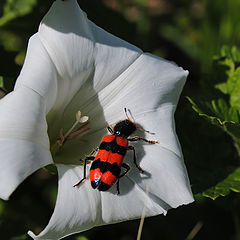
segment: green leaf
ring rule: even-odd
[[[220,83],[214,86],[218,89],[225,94],[227,94],[231,97],[229,102],[231,106],[237,108],[239,111],[240,109],[240,67],[238,66],[240,61],[240,51],[235,47],[230,48],[225,46],[221,49],[221,54],[220,56],[216,58],[219,62],[219,64],[223,65],[223,66],[228,68],[225,72],[227,76],[227,78],[226,82]]]
[[[138,20],[136,24],[137,24],[137,28],[140,33],[145,34],[149,32],[151,25],[150,21],[149,20],[146,16],[142,15]]]
[[[227,83],[223,82],[225,83],[220,83],[215,85],[215,88],[219,89],[222,93],[227,94],[228,94],[227,87]]]
[[[5,205],[4,201],[0,200],[0,216],[3,214]]]
[[[3,15],[0,19],[0,27],[4,25],[10,21],[18,17],[23,16],[31,12],[37,1],[38,0],[7,0],[4,6],[3,11]]]
[[[4,77],[0,76],[0,88],[4,88],[4,83],[3,78]]]
[[[226,178],[215,186],[208,189],[202,193],[203,196],[208,197],[214,200],[218,197],[221,196],[225,196],[229,194],[231,192],[229,191],[240,192],[240,168],[238,168]]]
[[[210,101],[212,102],[201,102],[197,104],[190,98],[188,97],[189,102],[193,105],[192,106],[193,110],[199,114],[199,116],[200,116],[204,118],[213,124],[219,127],[230,135],[233,139],[237,141],[240,140],[240,131],[239,116],[238,112],[235,108],[228,106],[228,105],[225,100],[221,99],[215,100]]]
[[[5,95],[6,89],[4,85],[4,80],[2,76],[0,76],[0,99]]]
[[[89,239],[84,236],[79,236],[78,238],[77,236],[75,240],[87,240]]]
[[[45,170],[51,174],[54,175],[58,174],[57,173],[57,169],[55,165],[51,164],[48,165],[42,168]]]
[[[214,60],[222,61],[220,60],[227,58],[231,59],[235,62],[240,62],[240,53],[239,49],[235,46],[230,47],[230,46],[225,45],[221,48],[219,56],[214,56]]]
[[[11,240],[26,240],[27,238],[28,237],[24,234],[25,235],[15,236],[17,237],[12,237]]]
[[[140,6],[145,6],[147,1],[145,0],[135,0],[136,4],[138,4]]]

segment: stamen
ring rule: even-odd
[[[66,140],[78,139],[79,138],[85,134],[90,130],[90,128],[86,128],[86,125],[89,123],[86,123],[84,124],[75,130],[70,133],[65,139]]]
[[[60,133],[59,134],[60,136],[55,143],[51,148],[51,152],[54,154],[55,154],[59,151],[60,147],[62,147],[67,140],[72,140],[77,139],[86,134],[90,129],[85,126],[89,123],[87,122],[89,118],[88,116],[82,116],[81,118],[81,113],[82,112],[78,111],[76,113],[76,121],[68,131],[64,134],[63,133],[63,128],[60,129]],[[83,124],[76,129],[74,128],[76,128],[78,124]]]
[[[64,136],[64,139],[68,137],[68,136],[79,123],[83,123],[88,121],[88,116],[85,116],[81,117],[81,113],[79,109],[76,113],[76,121],[73,125],[67,132]]]

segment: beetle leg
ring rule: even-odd
[[[72,187],[76,187],[80,186],[80,184],[84,182],[86,178],[86,170],[87,162],[89,161],[93,161],[95,158],[95,156],[91,156],[99,149],[97,148],[93,150],[89,155],[90,156],[87,156],[84,160],[84,167],[83,178],[77,183]]]
[[[130,166],[128,164],[124,163],[123,162],[122,167],[126,169],[126,171],[121,174],[120,174],[118,178],[120,178],[127,174],[127,172],[130,170]]]
[[[133,160],[135,165],[141,173],[144,173],[144,170],[137,164],[136,159],[137,159],[136,156],[136,152],[134,147],[132,146],[128,146],[128,150],[132,150],[133,152]]]
[[[85,158],[84,161],[84,170],[83,175],[84,175],[82,179],[77,183],[74,185],[72,186],[74,187],[78,187],[83,181],[84,183],[84,181],[86,178],[86,170],[87,160],[89,159]]]
[[[119,186],[119,178],[117,181],[117,195],[121,194],[120,193]]]
[[[148,140],[142,137],[136,136],[134,137],[126,139],[129,141],[142,141],[146,142],[150,144],[154,144],[159,142],[158,141]]]
[[[130,166],[125,163],[124,164],[123,162],[122,167],[126,169],[126,171],[119,175],[117,182],[117,194],[120,194],[119,185],[119,179],[127,174],[127,173],[130,169]]]

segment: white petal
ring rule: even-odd
[[[99,207],[101,204],[100,193],[97,191],[89,191],[90,187],[91,187],[89,181],[85,181],[80,187],[72,187],[83,177],[83,169],[81,166],[75,167],[74,166],[58,165],[59,180],[58,193],[57,200],[54,212],[50,221],[46,228],[36,237],[32,232],[27,233],[33,238],[36,239],[58,239],[75,232],[79,232],[79,226],[81,230],[87,229],[93,227],[96,220],[97,219],[101,218],[100,213],[101,209]]]
[[[1,168],[0,173],[0,199],[8,200],[9,197],[16,188],[24,179],[37,170],[47,165],[52,163],[51,156],[49,150],[43,147],[38,144],[31,142],[22,140],[18,140],[0,139],[1,162],[0,164]]]
[[[83,110],[86,106],[87,102],[92,98],[96,98],[97,93],[104,88],[111,82],[120,75],[133,63],[141,56],[142,51],[136,47],[106,32],[87,19],[86,15],[79,7],[75,0],[71,0],[65,1],[57,0],[44,18],[39,28],[38,36],[43,44],[56,68],[59,75],[57,86],[58,92],[53,109],[48,115],[49,131],[50,139],[55,139],[59,134],[59,128],[68,129],[71,127],[74,121],[74,113],[80,109],[83,113],[88,115],[91,119],[91,112],[89,116],[88,112]],[[96,107],[100,106],[97,103]]]
[[[57,79],[57,75],[55,67],[50,58],[44,47],[37,34],[35,34],[30,38],[29,42],[26,56],[23,67],[19,76],[16,82],[15,89],[21,87],[22,85],[27,87],[38,93],[39,95],[43,97],[46,105],[46,113],[52,108],[56,100],[59,82],[58,84]]]
[[[163,146],[174,152],[179,156],[181,156],[181,150],[175,132],[174,113],[179,97],[187,76],[188,72],[177,66],[173,63],[149,54],[142,54],[130,67],[115,80],[105,88],[98,94],[98,100],[103,107],[106,121],[110,124],[114,124],[118,121],[126,118],[124,111],[124,107],[130,109],[136,122],[148,131],[155,133],[155,135],[147,135],[148,138],[153,138],[160,141],[161,146]],[[152,111],[154,114],[149,115]]]
[[[144,174],[140,174],[138,170],[133,163],[133,158],[132,153],[127,155],[125,159],[126,163],[131,166],[131,171],[128,176],[131,180],[141,188],[144,189],[147,184],[150,188],[150,196],[155,202],[161,206],[163,203],[167,204],[168,208],[175,208],[180,205],[187,204],[194,201],[191,190],[186,170],[182,159],[174,153],[167,149],[163,148],[157,144],[151,145],[136,143],[135,147],[137,155],[137,160],[139,164],[144,171]]]
[[[60,95],[68,104],[85,81],[94,90],[88,92],[89,97],[95,94],[106,86],[119,75],[132,63],[140,56],[141,50],[130,44],[106,32],[87,19],[86,15],[78,6],[77,1],[73,0],[63,1],[57,0],[52,6],[40,25],[38,35],[56,67],[59,74],[64,79],[64,83],[59,85],[61,91]]]
[[[27,53],[23,68],[17,80],[14,91],[0,100],[0,136],[1,146],[0,144],[1,158],[0,165],[1,169],[0,198],[7,199],[14,189],[29,175],[38,169],[48,164],[52,163],[52,158],[49,149],[49,141],[47,131],[46,114],[55,102],[57,89],[56,70],[37,35],[33,35],[29,41]],[[8,183],[6,185],[6,179],[8,179]]]
[[[1,114],[0,119],[0,146],[1,156],[0,167],[1,171],[0,176],[0,197],[7,200],[9,196],[20,183],[29,175],[36,170],[48,164],[52,163],[52,159],[49,150],[49,145],[47,133],[47,126],[45,118],[45,103],[42,97],[31,89],[22,86],[17,89],[0,100],[0,110]]]
[[[71,234],[89,229],[95,226],[137,218],[141,216],[141,213],[144,206],[145,197],[145,191],[140,188],[126,177],[121,181],[120,186],[121,195],[116,195],[116,185],[109,192],[100,192],[91,188],[89,178],[80,187],[76,188],[72,187],[83,177],[83,168],[70,166],[58,165],[59,175],[59,188],[57,200],[54,212],[47,227],[37,236],[31,232],[27,233],[34,239],[58,239]],[[163,203],[163,207],[157,204],[149,198],[146,205],[146,215],[149,216],[165,213],[168,208],[167,204]]]
[[[88,21],[84,13],[80,10],[76,1],[75,0],[63,1],[59,0],[54,2],[49,11],[43,19],[40,25],[38,34],[40,38],[55,64],[60,75],[68,80],[70,86],[72,79],[78,75],[80,83],[89,73],[88,70],[93,66],[93,53],[94,43],[92,40],[92,32],[88,25]]]

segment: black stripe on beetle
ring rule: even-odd
[[[118,154],[123,156],[125,155],[127,150],[126,147],[121,146],[117,144],[116,139],[115,137],[111,142],[103,142],[100,144],[99,149],[100,150],[112,151],[112,153],[118,153]]]
[[[91,166],[91,170],[93,170],[99,168],[102,174],[103,174],[108,171],[110,171],[114,176],[118,177],[120,174],[121,169],[120,168],[115,161],[115,163],[110,163],[106,161],[101,161],[99,157],[98,159],[93,162]]]
[[[100,191],[106,191],[112,186],[110,185],[109,185],[101,181],[99,183],[95,184],[93,180],[91,183],[91,184],[93,188],[95,188],[97,187],[98,189]],[[95,186],[96,186],[96,187],[93,187]]]
[[[96,181],[91,181],[91,185],[95,190],[97,187],[99,191],[106,191],[112,186],[110,185],[105,183],[100,180],[94,180]]]

